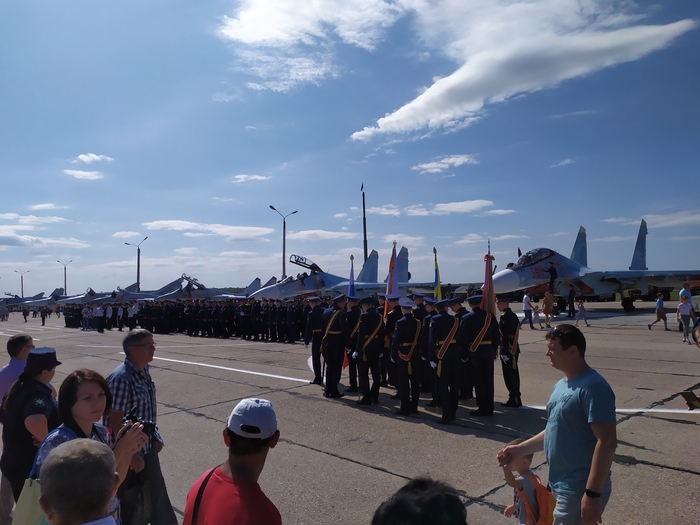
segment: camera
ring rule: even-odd
[[[150,421],[146,421],[136,415],[137,411],[137,407],[135,406],[123,417],[123,423],[131,422],[132,424],[141,423],[143,426],[143,431],[149,438],[149,439],[153,437],[155,432],[156,426],[154,422]]]

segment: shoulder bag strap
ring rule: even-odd
[[[207,475],[200,486],[193,507],[193,512],[192,516],[191,525],[196,525],[199,509],[205,488],[214,472],[219,467],[214,467]]]

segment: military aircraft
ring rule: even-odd
[[[515,264],[497,273],[492,277],[495,293],[504,293],[534,288],[548,284],[550,279],[548,270],[550,263],[556,268],[558,276],[555,282],[555,296],[567,296],[569,282],[573,285],[578,295],[602,298],[612,298],[614,293],[618,293],[622,296],[624,292],[635,291],[646,294],[656,291],[668,291],[688,281],[700,281],[700,270],[676,271],[649,271],[646,266],[646,246],[647,224],[642,219],[630,268],[625,271],[594,271],[587,266],[587,255],[586,232],[584,228],[580,228],[570,259],[549,248],[537,248],[529,251],[522,255]],[[630,301],[623,300],[623,307],[632,306]]]
[[[315,295],[329,293],[347,293],[350,282],[348,278],[325,272],[316,264],[304,257],[292,254],[289,261],[310,271],[300,274],[296,277],[290,276],[274,285],[263,287],[250,296],[255,298],[282,299],[305,295]],[[377,250],[372,250],[354,282],[354,287],[358,297],[366,296],[379,292],[383,292],[386,288],[386,284],[378,282],[378,254]],[[432,289],[434,283],[411,283],[408,268],[408,248],[402,247],[396,257],[395,262],[396,279],[400,290],[413,289],[424,287]]]
[[[41,300],[44,296],[44,292],[39,293],[34,296],[28,297],[20,297],[16,295],[6,292],[7,298],[0,299],[0,305],[7,306],[18,306],[31,301]]]
[[[190,277],[183,273],[181,277],[177,280],[181,284],[178,288],[170,292],[160,295],[155,296],[154,299],[158,301],[184,299],[209,299],[216,300],[239,299],[247,298],[251,294],[250,290],[259,290],[261,282],[259,278],[254,279],[246,289],[246,295],[239,295],[231,294],[223,290],[213,288],[209,288],[199,282],[196,278]],[[186,285],[182,287],[182,281],[187,281]]]

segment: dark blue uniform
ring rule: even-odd
[[[420,320],[413,317],[412,313],[407,313],[396,324],[391,349],[391,356],[397,370],[397,386],[400,405],[398,413],[406,415],[417,411],[420,392],[419,374],[421,361],[420,352],[417,347],[421,326]]]
[[[321,354],[321,343],[323,336],[322,332],[323,326],[323,309],[320,305],[316,305],[311,310],[308,315],[306,326],[305,343],[308,346],[311,342],[312,354],[312,363],[314,374],[313,384],[323,385],[322,377]],[[274,340],[276,340],[276,334]]]
[[[429,340],[429,360],[437,364],[436,368],[438,388],[443,412],[441,422],[449,423],[455,420],[458,405],[459,391],[459,385],[460,355],[456,337],[458,332],[453,330],[455,323],[459,324],[459,319],[455,318],[445,311],[442,311],[432,318],[430,327]],[[442,348],[446,349],[441,358],[439,354]],[[451,332],[453,332],[452,338],[447,339]]]
[[[469,352],[468,359],[473,361],[474,381],[478,410],[471,413],[473,415],[479,415],[488,416],[493,414],[494,394],[494,361],[496,357],[500,340],[500,334],[496,317],[477,306],[473,308],[472,312],[464,316],[461,321],[459,340],[462,353]],[[476,338],[486,323],[488,314],[490,318],[490,324],[480,343],[475,346]]]
[[[322,316],[323,322],[323,331],[322,348],[326,363],[327,370],[326,377],[326,384],[324,392],[324,396],[333,398],[342,396],[338,389],[342,371],[343,357],[345,350],[342,323],[343,310],[334,306],[325,309]]]
[[[499,323],[499,326],[502,337],[500,354],[508,358],[508,360],[501,359],[504,381],[509,393],[509,397],[506,406],[522,406],[520,387],[519,366],[518,364],[520,351],[519,344],[514,341],[519,329],[519,321],[517,316],[510,308],[506,308],[502,312]]]
[[[375,308],[370,308],[361,314],[356,347],[357,358],[359,370],[359,387],[362,397],[357,403],[362,404],[378,403],[380,384],[381,379],[379,361],[379,354],[383,351],[384,331],[384,326],[382,317]],[[372,375],[372,386],[369,385],[369,371]]]
[[[355,305],[343,314],[343,328],[345,336],[345,346],[348,356],[348,370],[350,387],[345,391],[354,392],[358,392],[358,383],[357,379],[358,365],[357,359],[351,357],[357,344],[357,340],[359,329],[359,322],[362,311],[359,306]]]

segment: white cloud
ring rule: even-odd
[[[402,12],[400,5],[379,0],[339,0],[319,2],[311,2],[300,0],[277,0],[273,2],[264,2],[256,0],[243,0],[233,16],[223,16],[218,32],[223,41],[234,43],[233,49],[237,59],[237,68],[262,80],[247,84],[250,89],[269,89],[277,91],[287,91],[301,83],[315,83],[339,75],[339,68],[334,64],[333,44],[339,42],[371,51]]]
[[[581,116],[585,116],[594,114],[598,113],[598,110],[582,110],[580,111],[574,111],[562,114],[555,114],[548,116],[552,119],[559,119],[571,117]]]
[[[615,218],[610,218],[602,219],[602,222],[613,223],[627,223],[631,222],[631,219],[623,217],[613,217]]]
[[[52,203],[44,203],[42,204],[30,205],[28,208],[29,210],[34,211],[50,210],[63,209],[68,208],[65,206],[58,206]]]
[[[377,207],[371,207],[367,209],[367,214],[373,214],[395,216],[400,216],[400,211],[396,205],[390,204]]]
[[[112,237],[117,238],[131,238],[135,237],[140,236],[140,232],[128,231],[118,231],[114,233],[113,232]]]
[[[61,217],[49,216],[40,217],[33,215],[28,215],[24,216],[14,213],[0,213],[0,219],[7,220],[15,220],[19,225],[35,226],[45,224],[67,222],[67,219]]]
[[[509,214],[516,213],[516,210],[508,209],[492,209],[494,210],[489,210],[485,212],[484,211],[484,215],[490,215],[494,216],[505,215]]]
[[[232,183],[242,183],[252,181],[262,181],[271,179],[272,177],[268,176],[252,175],[239,174],[241,175],[235,175],[232,179]]]
[[[573,163],[574,161],[571,159],[567,158],[558,163],[551,165],[550,164],[550,168],[556,168],[565,166]]]
[[[4,231],[0,227],[0,246],[48,247],[46,246],[69,248],[86,248],[90,245],[75,238],[58,238],[42,237],[26,235],[20,235],[10,232]]]
[[[412,101],[352,135],[352,139],[367,141],[378,135],[393,134],[408,138],[415,134],[427,136],[438,131],[456,131],[484,117],[486,106],[557,85],[566,80],[578,78],[615,65],[639,59],[652,52],[667,46],[680,35],[696,27],[696,22],[688,20],[657,26],[631,25],[640,19],[626,11],[632,3],[618,2],[612,5],[606,0],[541,0],[498,2],[484,2],[480,0],[446,0],[429,2],[416,0],[410,4],[415,11],[419,38],[429,47],[435,48],[454,61],[457,67],[453,72],[436,80]]]
[[[461,155],[453,155],[437,158],[430,162],[421,164],[411,167],[412,170],[417,171],[421,174],[432,173],[441,173],[451,168],[457,167],[466,164],[478,164],[479,162],[474,155],[463,154]]]
[[[347,217],[347,213],[338,213],[334,215],[334,218],[343,218]]]
[[[79,163],[90,164],[94,162],[99,162],[103,161],[106,162],[112,162],[114,159],[104,155],[99,155],[92,153],[82,154],[77,157],[71,163]]]
[[[643,216],[650,228],[680,226],[691,226],[700,225],[700,210],[688,210],[668,214],[650,215]]]
[[[224,257],[256,257],[259,255],[255,252],[243,251],[226,251],[220,253],[219,256]]]
[[[96,180],[104,178],[104,175],[98,171],[93,171],[71,170],[63,170],[63,174],[69,175],[77,179],[84,180]]]
[[[569,232],[556,232],[551,234],[550,234],[547,236],[554,237],[568,235],[571,233]]]
[[[470,244],[483,243],[487,240],[482,236],[478,234],[469,234],[454,242],[454,244],[459,245]]]
[[[304,231],[295,232],[287,235],[287,239],[298,240],[337,240],[342,239],[346,240],[359,238],[359,233],[352,233],[341,231],[342,232],[337,232],[322,230],[306,230]]]
[[[510,240],[517,239],[527,239],[530,237],[526,235],[520,235],[506,234],[508,235],[504,235],[495,237],[491,237],[491,240],[496,241]]]
[[[190,256],[195,255],[200,251],[196,248],[188,247],[184,248],[180,248],[172,250],[177,254],[183,256]]]
[[[391,243],[395,241],[400,245],[414,246],[418,246],[424,244],[425,237],[421,236],[413,236],[405,234],[392,234],[388,235],[385,235],[383,239],[385,243]]]
[[[608,236],[610,237],[605,237],[588,239],[589,242],[618,242],[632,240],[636,238],[635,236]]]
[[[419,216],[442,215],[453,213],[471,213],[481,210],[486,207],[493,206],[494,202],[486,200],[470,200],[466,201],[434,204],[430,210],[424,205],[412,205],[404,208],[404,212],[409,216]]]
[[[240,226],[234,226],[219,224],[208,224],[177,220],[161,220],[143,224],[148,230],[159,230],[163,229],[168,230],[183,231],[185,236],[191,237],[209,235],[216,235],[225,237],[228,242],[255,240],[267,240],[262,237],[276,231],[271,228]]]

